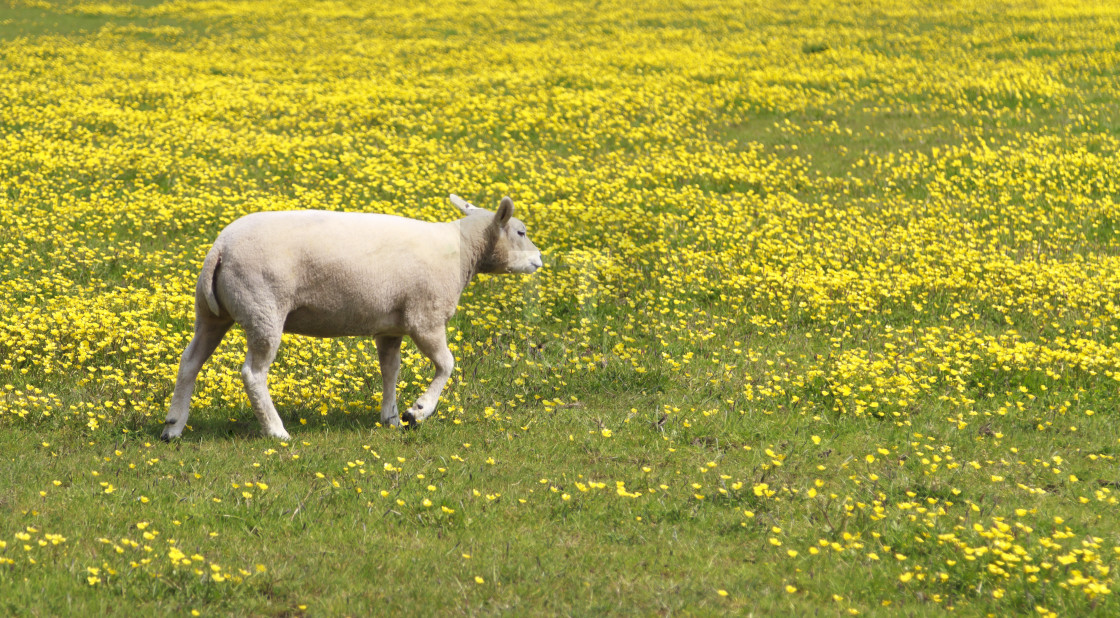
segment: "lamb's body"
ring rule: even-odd
[[[252,405],[267,435],[288,438],[268,394],[266,376],[284,332],[323,337],[356,335],[375,336],[383,378],[382,422],[400,425],[395,396],[402,336],[409,336],[436,367],[436,375],[430,387],[404,415],[412,423],[431,415],[455,362],[446,344],[446,324],[454,313],[461,292],[476,272],[533,272],[542,265],[540,254],[525,235],[524,225],[512,218],[512,201],[504,199],[496,216],[453,197],[452,201],[468,216],[449,223],[432,223],[388,215],[318,211],[267,212],[251,214],[233,222],[221,233],[205,259],[196,290],[196,333],[183,356],[163,435],[164,440],[179,436],[186,424],[190,397],[198,371],[234,322],[243,325],[249,349],[242,373]]]
[[[233,320],[244,325],[259,319],[270,319],[279,314],[286,316],[282,331],[321,337],[349,336],[407,335],[420,328],[446,324],[454,312],[459,295],[467,282],[461,265],[463,249],[460,227],[467,219],[446,223],[431,223],[387,215],[314,211],[256,213],[237,220],[224,230],[206,260],[220,259],[213,287],[220,308],[228,308]]]

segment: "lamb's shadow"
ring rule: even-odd
[[[277,408],[285,428],[294,440],[300,435],[319,435],[336,431],[357,433],[374,431],[397,432],[403,429],[380,425],[380,411],[343,413],[339,411],[331,411],[325,415],[306,407]],[[188,423],[189,429],[185,430],[181,438],[212,440],[248,440],[262,437],[260,424],[250,411],[246,414],[239,411],[236,416],[223,415],[217,410],[192,412]],[[161,435],[163,424],[147,426],[142,429],[158,439]],[[404,427],[404,430],[418,429],[424,423]],[[307,424],[301,424],[300,419],[307,419]]]

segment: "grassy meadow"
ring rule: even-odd
[[[0,615],[931,615],[1119,615],[1120,508],[1120,6],[1091,0],[901,1],[381,2],[0,0]],[[201,373],[183,440],[159,442],[179,357],[191,336],[195,279],[204,255],[222,227],[247,212],[307,208],[394,213],[429,220],[452,220],[449,192],[491,209],[508,193],[546,260],[535,276],[480,276],[466,289],[448,335],[458,364],[435,417],[408,432],[379,426],[380,378],[373,340],[285,337],[269,386],[292,441],[261,439],[238,373],[246,345],[236,328]],[[434,370],[406,339],[400,387],[402,410],[426,388]]]

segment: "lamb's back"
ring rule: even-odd
[[[228,225],[214,245],[222,254],[217,293],[237,321],[257,316],[284,315],[285,331],[322,336],[407,332],[411,322],[450,318],[459,297],[454,282],[459,266],[459,238],[456,226],[381,214],[316,211],[281,211],[250,214]]]

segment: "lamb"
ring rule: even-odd
[[[242,217],[224,228],[205,258],[196,287],[194,336],[182,355],[162,438],[165,442],[181,436],[187,422],[191,395],[200,369],[235,322],[244,328],[248,349],[241,373],[250,402],[266,437],[290,439],[267,391],[267,374],[285,332],[319,337],[374,336],[384,385],[380,421],[391,426],[415,425],[434,413],[440,395],[453,370],[454,360],[446,341],[446,328],[463,290],[477,273],[532,273],[543,267],[542,254],[527,236],[526,224],[514,217],[513,200],[505,196],[494,213],[451,195],[450,200],[465,216],[450,222],[427,222],[390,215],[317,211],[259,212]],[[398,413],[396,394],[402,337],[407,335],[435,365],[435,375],[429,387],[403,415]]]

